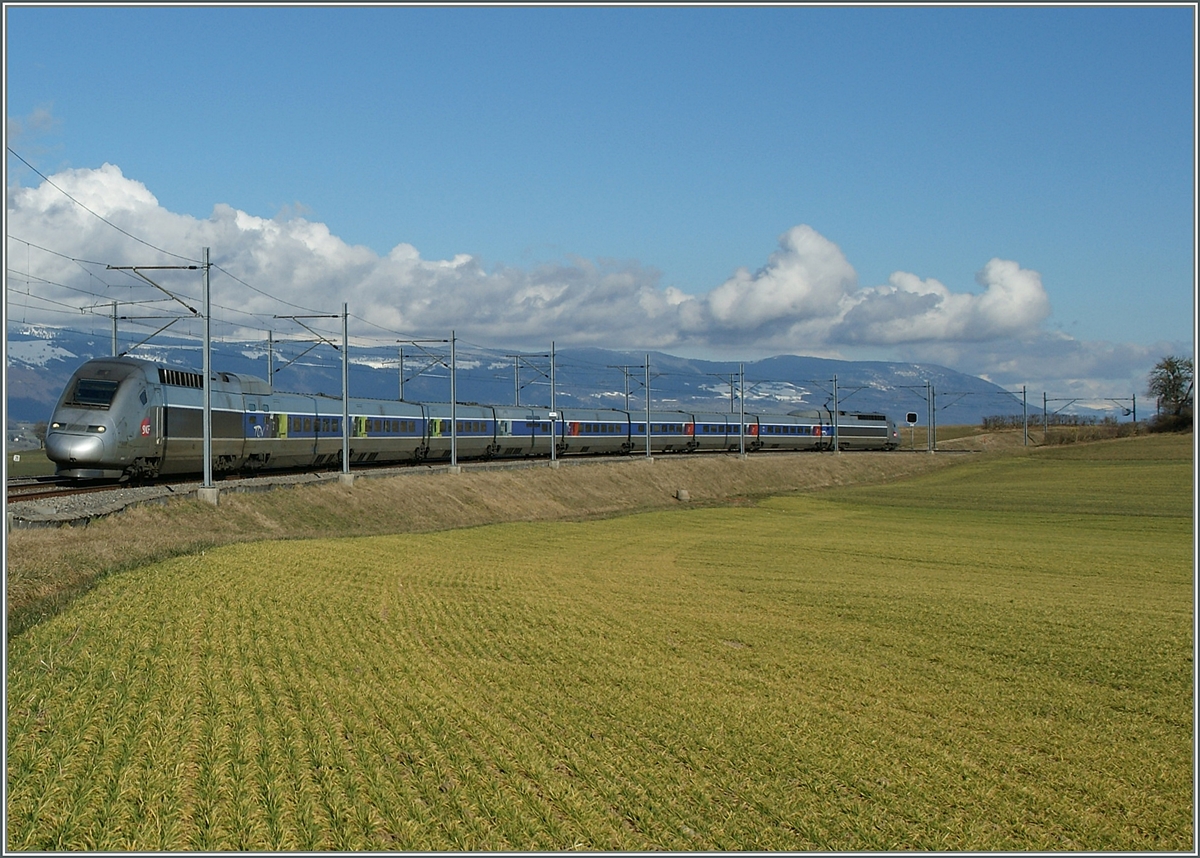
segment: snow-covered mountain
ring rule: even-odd
[[[842,410],[882,411],[901,423],[907,411],[916,412],[922,425],[927,421],[926,384],[935,390],[939,425],[979,423],[983,416],[1021,413],[1021,400],[990,382],[937,365],[893,362],[855,362],[786,355],[745,363],[746,408],[772,412],[831,405],[835,375]],[[7,331],[8,418],[24,422],[47,420],[71,373],[85,360],[112,354],[111,338],[63,328],[10,324]],[[641,410],[646,407],[644,354],[588,348],[558,350],[555,361],[556,404],[562,407],[625,408],[627,390],[630,409]],[[492,404],[550,404],[548,355],[513,357],[511,351],[458,349],[456,382],[459,401]],[[731,410],[731,383],[736,395],[738,362],[681,358],[663,353],[650,353],[651,403],[654,409]],[[313,343],[277,342],[270,357],[276,389],[341,396],[341,354],[325,344],[304,353]],[[398,348],[358,348],[351,346],[349,374],[351,396],[398,399],[400,384]],[[404,353],[404,399],[419,401],[448,401],[449,389],[448,351],[430,354],[409,346]],[[268,377],[268,357],[266,341],[213,343],[212,369]],[[130,354],[197,371],[203,362],[200,342],[160,335]],[[126,338],[118,348],[133,346]]]

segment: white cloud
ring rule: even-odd
[[[1141,352],[1105,360],[1102,348],[1069,345],[1040,329],[1051,307],[1039,274],[1008,260],[990,259],[976,277],[981,291],[958,291],[934,279],[898,271],[884,285],[859,287],[856,272],[837,245],[809,226],[799,224],[780,236],[778,248],[755,274],[743,268],[705,294],[689,295],[660,283],[660,272],[639,263],[576,259],[531,268],[499,267],[488,271],[469,253],[445,260],[425,260],[414,246],[402,242],[382,257],[368,248],[346,244],[323,224],[294,215],[305,210],[300,202],[268,220],[218,203],[207,220],[165,211],[148,188],[107,163],[98,169],[68,169],[52,176],[54,183],[99,215],[154,246],[197,259],[206,245],[220,268],[254,287],[252,291],[216,272],[213,299],[225,321],[250,329],[279,328],[270,317],[305,310],[334,313],[346,302],[362,336],[443,335],[452,328],[472,342],[508,347],[544,346],[551,338],[561,344],[752,356],[783,352],[854,357],[872,351],[912,360],[937,361],[1006,381],[1034,371],[1030,355],[1053,355],[1063,366],[1076,361],[1082,374],[1114,371],[1106,363],[1147,359]],[[99,265],[81,264],[20,245],[24,241],[80,259],[116,265],[177,263],[83,211],[46,182],[32,188],[8,188],[8,233],[11,289],[78,306],[133,295],[133,289],[113,294],[112,283],[130,283]],[[199,281],[194,276],[178,288],[198,301]],[[42,321],[63,325],[63,319],[49,316]]]
[[[836,315],[840,303],[856,283],[856,274],[837,246],[805,224],[791,229],[779,239],[780,249],[772,254],[766,266],[753,276],[744,268],[737,271],[734,276],[708,294],[706,302],[713,318],[718,325],[741,330],[753,330],[772,322],[829,318]]]
[[[922,280],[915,274],[897,271],[889,279],[889,285],[863,290],[847,298],[842,318],[833,332],[833,339],[851,343],[890,344],[935,341],[977,342],[1024,336],[1034,333],[1050,312],[1049,300],[1037,272],[1021,268],[1017,263],[993,258],[977,275],[977,282],[986,289],[982,294],[954,293],[936,279]]]

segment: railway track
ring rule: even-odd
[[[10,480],[6,487],[6,496],[8,504],[44,500],[54,498],[112,490],[120,486],[115,482],[83,486],[73,485],[70,481],[53,478],[39,478],[23,480]]]

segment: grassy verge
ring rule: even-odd
[[[880,454],[783,454],[739,459],[735,456],[661,456],[651,464],[637,456],[625,461],[592,460],[554,470],[540,467],[518,471],[470,472],[459,474],[358,480],[352,489],[330,484],[252,494],[223,493],[218,506],[180,499],[163,506],[139,507],[92,523],[86,528],[18,530],[8,536],[6,596],[10,637],[53,615],[108,574],[232,542],[440,530],[507,521],[545,521],[590,518],[679,505],[674,499],[677,489],[687,489],[695,504],[722,503],[800,489],[864,482],[874,483],[956,464],[953,458]]]
[[[505,850],[551,849],[794,850],[1192,850],[1192,609],[1190,447],[1155,439],[995,457],[873,489],[851,486],[730,508],[678,508],[613,519],[477,527],[453,532],[232,545],[110,577],[60,615],[9,641],[8,663],[8,849]]]

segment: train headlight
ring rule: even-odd
[[[88,425],[88,431],[101,434],[106,431],[106,427],[102,425]]]
[[[55,421],[50,424],[50,428],[57,430],[63,428],[63,424],[59,422]]]

